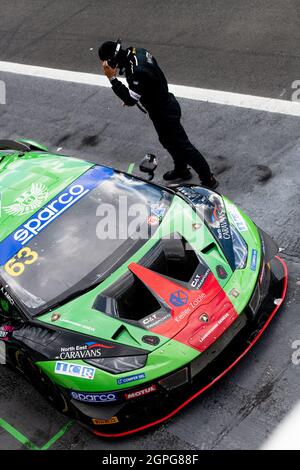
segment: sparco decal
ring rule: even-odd
[[[105,168],[99,166],[89,170],[61,192],[46,205],[32,216],[14,232],[0,243],[0,265],[3,265],[11,258],[25,245],[68,209],[78,202],[83,197],[92,190],[99,185],[99,183],[111,177],[113,173],[113,169]]]
[[[70,394],[71,398],[75,399],[75,400],[88,403],[92,403],[109,402],[117,401],[117,397],[115,393],[93,393],[79,392],[71,391]]]

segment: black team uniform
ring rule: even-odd
[[[126,51],[121,49],[122,59],[118,65],[120,73],[124,73],[128,84],[128,88],[114,76],[110,81],[114,92],[127,106],[134,106],[139,102],[147,111],[157,132],[160,143],[170,154],[174,161],[174,170],[167,172],[163,178],[170,181],[178,178],[191,179],[191,174],[186,165],[190,165],[198,174],[202,184],[211,188],[215,188],[217,183],[211,172],[208,164],[203,156],[190,141],[181,123],[181,108],[173,94],[169,92],[167,81],[164,74],[158,65],[156,60],[146,49],[129,47]],[[105,43],[99,50],[100,60],[106,60],[110,58],[101,51],[106,44],[116,44],[114,43]]]

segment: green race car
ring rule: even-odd
[[[205,188],[194,185],[180,185],[171,190],[108,167],[61,155],[49,153],[46,148],[32,141],[15,141],[0,141],[0,193],[1,213],[0,250],[0,353],[1,360],[22,372],[59,410],[75,417],[99,436],[121,436],[153,426],[172,416],[231,369],[258,339],[284,300],[287,282],[287,268],[277,254],[277,247],[270,237],[226,197]]]

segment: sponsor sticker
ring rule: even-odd
[[[118,418],[115,416],[111,417],[113,418],[107,419],[92,419],[93,424],[96,425],[102,425],[115,424],[119,422]]]
[[[10,295],[4,288],[3,285],[0,290],[1,292],[7,300],[12,306],[14,305],[14,301]]]
[[[144,373],[140,373],[135,375],[129,376],[123,378],[117,379],[117,384],[119,385],[126,384],[131,382],[140,380],[145,378],[146,377]]]
[[[231,295],[236,298],[239,297],[240,293],[239,292],[237,289],[233,288],[230,292],[230,296]]]
[[[237,228],[240,232],[247,231],[248,231],[248,227],[247,227],[246,223],[240,213],[237,207],[235,206],[229,205],[228,208],[230,214]]]
[[[257,262],[257,257],[258,253],[257,250],[253,249],[252,250],[251,257],[251,261],[250,268],[253,272],[254,271],[256,270]]]
[[[230,313],[226,313],[203,335],[199,338],[199,342],[201,343],[213,333],[225,320],[230,317]]]
[[[152,226],[160,224],[159,223],[159,217],[155,215],[152,215],[148,217],[147,221],[148,225]]]
[[[22,216],[28,214],[41,207],[43,203],[47,200],[49,194],[46,186],[40,183],[32,183],[31,187],[26,191],[16,198],[15,202],[8,206],[3,206],[2,209],[8,214],[14,216]]]
[[[57,374],[71,376],[79,378],[93,380],[94,378],[95,372],[95,368],[81,365],[58,361],[55,365],[55,373]]]
[[[195,275],[191,282],[191,286],[192,288],[197,290],[201,288],[210,273],[210,271],[208,268],[204,274],[199,274],[199,273]]]
[[[188,294],[181,290],[180,290],[173,292],[170,296],[169,300],[172,305],[176,307],[180,307],[186,305],[189,299],[188,296]]]
[[[125,394],[126,401],[131,399],[140,397],[156,391],[157,389],[156,385],[152,385],[146,388],[132,392],[128,393]]]
[[[205,217],[209,224],[211,228],[213,228],[215,233],[220,240],[230,240],[231,238],[230,230],[222,198],[216,195],[211,195],[209,198],[209,204],[205,210]]]
[[[27,268],[27,266],[31,265],[37,262],[39,258],[38,252],[33,251],[28,247],[23,247],[17,254],[16,256],[11,259],[5,264],[4,268],[7,274],[13,277],[17,277],[22,275]]]
[[[152,204],[151,207],[151,215],[159,217],[161,220],[164,216],[167,208],[165,206],[157,204]]]
[[[93,393],[79,392],[71,391],[70,394],[71,398],[78,401],[89,403],[95,403],[110,402],[117,401],[117,395],[114,393]]]
[[[206,295],[205,293],[201,293],[189,303],[189,305],[175,317],[175,321],[178,322],[182,321],[188,315],[201,304],[206,297]]]
[[[167,312],[158,312],[150,315],[141,320],[140,321],[140,322],[145,328],[150,329],[154,328],[159,325],[171,318],[171,314]]]
[[[101,348],[109,349],[113,349],[115,346],[108,346],[100,343],[94,342],[88,342],[82,345],[77,345],[65,347],[61,347],[59,355],[55,358],[64,360],[67,359],[71,359],[75,360],[82,359],[98,358],[102,355]]]
[[[61,318],[60,321],[64,323],[70,324],[77,327],[91,331],[95,332],[95,328],[87,325],[84,325],[80,323],[73,321]]]
[[[225,211],[223,210],[220,212],[218,212],[215,219],[213,217],[213,222],[212,227],[216,229],[216,233],[218,238],[221,240],[230,240],[231,238],[230,230]]]
[[[55,220],[87,194],[99,185],[100,182],[110,178],[113,174],[113,170],[108,168],[98,167],[94,167],[83,174],[51,200],[48,204],[40,209],[15,231],[0,243],[0,265],[3,265],[18,252],[20,251],[22,247],[41,232],[51,223]]]
[[[0,340],[4,341],[8,341],[9,337],[9,334],[13,332],[14,331],[14,327],[7,325],[3,325],[5,326],[0,327]]]

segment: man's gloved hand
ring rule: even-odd
[[[117,71],[117,69],[109,66],[107,61],[103,61],[103,63],[102,64],[104,73],[108,78],[110,80],[115,77],[116,77]]]

